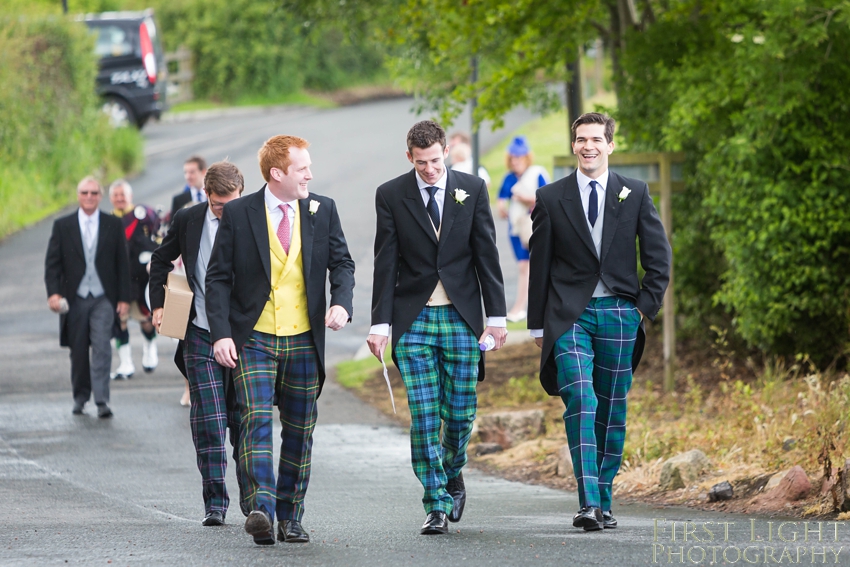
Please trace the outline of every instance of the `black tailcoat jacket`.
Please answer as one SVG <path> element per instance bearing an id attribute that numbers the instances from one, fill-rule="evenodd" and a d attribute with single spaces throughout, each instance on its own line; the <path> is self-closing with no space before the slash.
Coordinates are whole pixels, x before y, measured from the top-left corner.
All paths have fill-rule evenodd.
<path id="1" fill-rule="evenodd" d="M 266 185 L 259 192 L 227 203 L 221 219 L 206 276 L 206 309 L 213 343 L 223 338 L 232 338 L 239 353 L 257 322 L 271 293 L 271 268 L 269 235 L 264 196 Z M 307 198 L 299 200 L 301 236 L 301 255 L 311 331 L 320 363 L 320 386 L 324 381 L 326 372 L 324 358 L 325 352 L 326 278 L 330 284 L 330 304 L 342 306 L 351 318 L 353 311 L 354 263 L 349 253 L 335 203 L 331 198 L 310 193 Z M 320 205 L 314 215 L 309 213 L 309 201 L 317 201 Z"/>
<path id="2" fill-rule="evenodd" d="M 448 298 L 478 338 L 484 331 L 482 300 L 487 316 L 504 317 L 506 313 L 503 281 L 495 239 L 495 228 L 485 183 L 481 178 L 448 169 L 440 236 L 438 240 L 418 187 L 414 170 L 381 185 L 376 192 L 377 223 L 372 304 L 372 324 L 392 324 L 393 348 L 425 307 L 438 282 L 442 281 Z M 458 188 L 469 194 L 461 204 L 457 202 L 454 195 Z M 479 381 L 484 379 L 483 356 L 479 368 Z"/>
<path id="3" fill-rule="evenodd" d="M 624 177 L 610 171 L 605 196 L 601 253 L 597 256 L 582 204 L 576 173 L 539 189 L 532 214 L 533 232 L 530 242 L 530 268 L 528 329 L 544 329 L 540 377 L 541 384 L 550 395 L 559 395 L 556 380 L 557 371 L 554 359 L 554 344 L 575 322 L 587 306 L 599 279 L 618 297 L 632 301 L 647 318 L 653 321 L 660 308 L 669 279 L 671 260 L 671 248 L 645 182 Z M 642 324 L 635 345 L 632 366 L 636 368 L 642 354 L 645 336 Z M 640 261 L 645 273 L 642 283 L 638 277 L 636 239 L 639 244 Z M 625 186 L 632 192 L 620 202 L 619 196 Z"/>
<path id="4" fill-rule="evenodd" d="M 202 206 L 179 209 L 174 216 L 170 227 L 160 246 L 153 253 L 150 265 L 149 294 L 151 311 L 163 307 L 165 298 L 164 286 L 166 285 L 168 273 L 173 269 L 173 261 L 182 256 L 188 284 L 193 293 L 197 293 L 198 285 L 195 275 L 200 246 L 208 205 L 204 202 Z M 183 356 L 182 340 L 175 351 L 175 363 L 183 375 L 187 376 Z M 194 301 L 190 309 L 189 322 L 193 321 L 196 315 Z"/>
<path id="5" fill-rule="evenodd" d="M 77 210 L 71 214 L 57 219 L 54 223 L 45 260 L 45 281 L 48 297 L 58 293 L 72 305 L 76 301 L 78 289 L 86 270 L 85 257 Z M 99 224 L 95 257 L 95 267 L 106 297 L 114 309 L 118 302 L 130 302 L 131 298 L 129 265 L 126 241 L 121 220 L 113 215 L 99 211 Z M 66 315 L 60 315 L 60 346 L 69 346 Z"/>

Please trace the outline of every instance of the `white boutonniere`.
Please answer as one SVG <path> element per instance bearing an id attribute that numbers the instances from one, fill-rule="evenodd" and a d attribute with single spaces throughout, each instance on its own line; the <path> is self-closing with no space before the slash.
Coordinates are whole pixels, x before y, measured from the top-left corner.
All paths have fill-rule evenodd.
<path id="1" fill-rule="evenodd" d="M 631 192 L 630 188 L 624 187 L 621 191 L 618 196 L 619 202 L 621 202 L 625 200 Z"/>
<path id="2" fill-rule="evenodd" d="M 309 204 L 309 214 L 314 215 L 317 211 L 320 205 L 319 201 L 311 200 Z"/>
<path id="3" fill-rule="evenodd" d="M 457 203 L 462 205 L 464 200 L 469 196 L 467 192 L 462 189 L 456 188 L 454 191 L 453 198 Z"/>

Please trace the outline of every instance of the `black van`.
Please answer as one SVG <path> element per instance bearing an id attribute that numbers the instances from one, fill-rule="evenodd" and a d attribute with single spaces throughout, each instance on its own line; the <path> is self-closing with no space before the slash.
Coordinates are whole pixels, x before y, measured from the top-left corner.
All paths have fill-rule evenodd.
<path id="1" fill-rule="evenodd" d="M 141 129 L 150 117 L 158 118 L 166 108 L 166 68 L 161 44 L 159 40 L 152 9 L 139 12 L 108 12 L 86 15 L 83 20 L 92 32 L 96 33 L 96 53 L 100 58 L 96 92 L 104 99 L 103 109 L 109 115 L 113 125 L 134 125 Z"/>

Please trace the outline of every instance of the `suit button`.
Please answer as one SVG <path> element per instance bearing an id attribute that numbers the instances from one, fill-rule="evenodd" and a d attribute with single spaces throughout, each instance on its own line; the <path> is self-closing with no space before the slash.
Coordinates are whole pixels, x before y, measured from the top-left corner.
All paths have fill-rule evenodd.
<path id="1" fill-rule="evenodd" d="M 441 268 L 438 268 L 437 271 L 438 273 L 441 272 Z"/>

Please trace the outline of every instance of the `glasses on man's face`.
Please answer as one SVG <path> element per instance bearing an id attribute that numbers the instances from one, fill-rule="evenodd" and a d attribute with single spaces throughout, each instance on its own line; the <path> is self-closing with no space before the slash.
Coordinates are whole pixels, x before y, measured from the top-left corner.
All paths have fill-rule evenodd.
<path id="1" fill-rule="evenodd" d="M 209 203 L 210 207 L 215 210 L 222 210 L 225 205 L 225 203 L 219 203 L 212 200 L 210 200 Z"/>
<path id="2" fill-rule="evenodd" d="M 90 196 L 88 195 L 95 196 L 100 195 L 101 191 L 80 191 L 77 193 L 83 196 Z"/>

